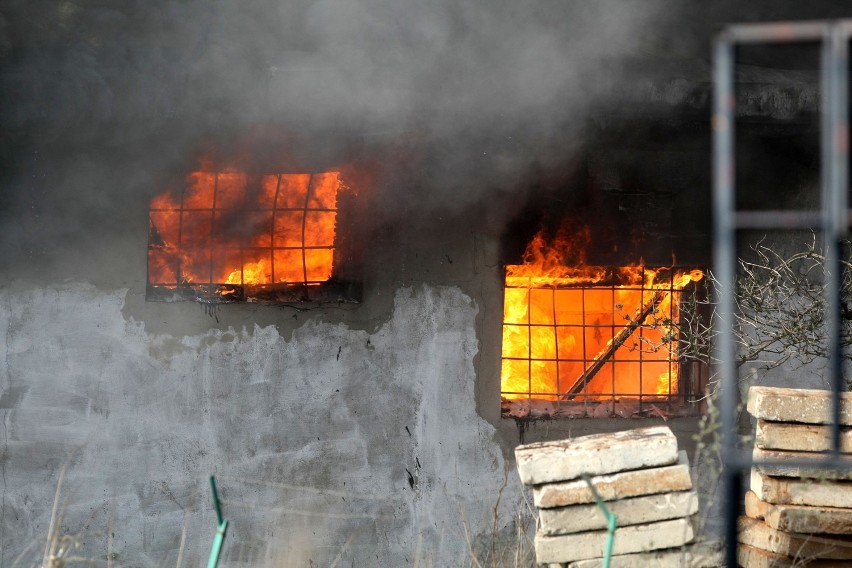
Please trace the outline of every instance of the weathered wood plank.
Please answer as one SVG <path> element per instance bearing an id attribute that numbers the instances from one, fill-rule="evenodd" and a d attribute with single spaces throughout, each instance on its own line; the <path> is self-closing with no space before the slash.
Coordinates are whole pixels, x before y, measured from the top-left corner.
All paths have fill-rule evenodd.
<path id="1" fill-rule="evenodd" d="M 686 451 L 679 451 L 677 465 L 627 471 L 613 474 L 592 477 L 590 481 L 602 500 L 606 501 L 652 494 L 692 490 L 692 484 Z M 536 486 L 533 491 L 534 505 L 540 509 L 590 503 L 595 503 L 595 498 L 589 485 L 584 479 L 575 481 L 550 483 Z"/>
<path id="2" fill-rule="evenodd" d="M 692 523 L 687 519 L 676 519 L 647 524 L 616 528 L 612 551 L 614 555 L 626 554 L 677 547 L 691 542 L 694 537 Z M 603 530 L 555 536 L 537 534 L 534 541 L 537 563 L 564 563 L 602 557 L 607 536 L 607 531 Z"/>
<path id="3" fill-rule="evenodd" d="M 609 511 L 618 518 L 618 527 L 641 524 L 664 520 L 687 517 L 698 511 L 698 495 L 693 491 L 677 492 L 622 499 L 607 504 Z M 566 534 L 607 528 L 607 519 L 596 503 L 539 510 L 540 534 L 551 535 Z"/>
<path id="4" fill-rule="evenodd" d="M 816 464 L 827 459 L 829 455 L 816 452 L 798 452 L 767 450 L 755 447 L 753 451 L 753 459 L 756 461 L 760 460 L 773 461 L 773 464 L 755 465 L 758 470 L 768 475 L 779 477 L 800 478 L 805 478 L 821 480 L 852 480 L 852 458 L 842 460 L 846 467 L 839 469 L 822 468 L 818 466 L 810 467 L 801 464 L 812 463 Z"/>
<path id="5" fill-rule="evenodd" d="M 761 500 L 774 504 L 784 504 L 852 508 L 852 482 L 838 481 L 825 481 L 803 480 L 792 478 L 772 477 L 764 474 L 753 468 L 751 475 L 751 489 Z"/>
<path id="6" fill-rule="evenodd" d="M 779 422 L 793 422 L 813 424 L 831 424 L 831 408 L 832 392 L 825 390 L 783 388 L 777 387 L 753 386 L 749 389 L 747 407 L 750 414 L 760 419 Z M 841 399 L 841 409 L 840 424 L 846 426 L 852 426 L 852 393 L 840 393 Z"/>
<path id="7" fill-rule="evenodd" d="M 749 546 L 792 558 L 808 558 L 819 559 L 852 560 L 852 538 L 818 536 L 809 534 L 791 533 L 774 529 L 763 522 L 744 516 L 738 519 L 738 541 Z"/>
<path id="8" fill-rule="evenodd" d="M 677 440 L 667 426 L 656 426 L 613 433 L 594 434 L 569 440 L 542 442 L 519 446 L 515 450 L 517 468 L 522 482 L 530 485 L 577 479 L 584 475 L 600 475 L 635 469 L 671 465 L 677 461 Z"/>
<path id="9" fill-rule="evenodd" d="M 831 427 L 823 425 L 789 423 L 791 422 L 772 422 L 765 420 L 758 420 L 755 435 L 755 445 L 763 449 L 772 450 L 803 451 L 816 452 L 827 451 L 831 449 Z M 852 454 L 852 428 L 841 428 L 841 452 Z"/>
<path id="10" fill-rule="evenodd" d="M 802 558 L 792 558 L 749 546 L 744 544 L 739 544 L 737 548 L 737 560 L 739 565 L 748 568 L 801 568 L 806 565 L 809 568 L 849 568 L 849 561 L 841 560 L 813 560 Z"/>
<path id="11" fill-rule="evenodd" d="M 665 568 L 719 568 L 723 566 L 723 554 L 720 542 L 701 542 L 663 550 L 612 556 L 610 560 L 610 568 L 633 568 L 642 567 Z M 551 564 L 549 568 L 603 568 L 603 558 L 596 558 L 567 563 Z"/>
<path id="12" fill-rule="evenodd" d="M 752 491 L 747 491 L 745 498 L 745 512 L 747 516 L 756 519 L 761 519 L 771 528 L 787 532 L 800 533 L 852 534 L 852 509 L 833 507 L 822 507 L 798 505 L 773 504 L 763 501 Z"/>

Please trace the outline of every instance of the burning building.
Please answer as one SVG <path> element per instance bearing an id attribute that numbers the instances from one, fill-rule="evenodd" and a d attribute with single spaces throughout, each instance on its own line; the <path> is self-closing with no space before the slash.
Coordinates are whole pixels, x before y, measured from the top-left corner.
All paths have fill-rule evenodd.
<path id="1" fill-rule="evenodd" d="M 502 345 L 501 394 L 507 401 L 503 414 L 518 416 L 518 408 L 509 401 L 525 401 L 521 415 L 535 414 L 531 401 L 550 401 L 556 414 L 574 407 L 574 414 L 587 415 L 603 404 L 603 413 L 615 415 L 617 402 L 635 401 L 638 406 L 630 411 L 642 413 L 642 404 L 661 403 L 671 411 L 686 404 L 687 400 L 677 395 L 704 395 L 702 385 L 691 384 L 680 371 L 679 339 L 682 297 L 686 287 L 704 278 L 701 269 L 652 268 L 645 266 L 602 267 L 568 263 L 559 248 L 571 247 L 569 243 L 544 244 L 538 234 L 527 249 L 524 264 L 506 266 Z"/>
<path id="2" fill-rule="evenodd" d="M 190 174 L 180 192 L 168 191 L 153 198 L 150 207 L 149 222 L 147 300 L 165 300 L 193 299 L 213 305 L 226 302 L 264 299 L 269 302 L 308 301 L 322 298 L 329 293 L 320 289 L 328 286 L 334 264 L 338 193 L 341 188 L 340 172 L 249 176 L 240 172 L 195 172 Z M 335 297 L 337 301 L 349 298 Z"/>
<path id="3" fill-rule="evenodd" d="M 477 7 L 450 2 L 265 2 L 247 5 L 165 1 L 114 7 L 72 1 L 15 3 L 0 10 L 0 87 L 2 94 L 0 245 L 5 278 L 0 286 L 0 565 L 43 555 L 51 529 L 75 538 L 75 554 L 118 565 L 198 565 L 206 560 L 216 523 L 206 480 L 216 474 L 229 527 L 222 565 L 461 565 L 474 554 L 492 564 L 520 531 L 512 450 L 520 440 L 533 441 L 665 420 L 690 447 L 707 371 L 680 358 L 678 327 L 709 266 L 709 39 L 719 23 L 744 18 L 837 17 L 850 9 L 826 2 L 707 6 L 703 3 L 491 3 Z M 762 53 L 751 53 L 742 69 L 746 148 L 755 155 L 744 172 L 753 199 L 794 200 L 814 179 L 816 84 L 806 65 L 772 70 Z"/>

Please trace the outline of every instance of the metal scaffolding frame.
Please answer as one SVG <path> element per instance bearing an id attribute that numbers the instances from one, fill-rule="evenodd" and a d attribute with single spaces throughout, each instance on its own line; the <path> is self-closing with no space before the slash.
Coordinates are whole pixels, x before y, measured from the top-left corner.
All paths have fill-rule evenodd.
<path id="1" fill-rule="evenodd" d="M 743 499 L 743 473 L 753 465 L 778 465 L 770 461 L 755 461 L 738 446 L 737 413 L 739 395 L 735 343 L 733 336 L 737 253 L 737 231 L 747 229 L 768 229 L 791 230 L 809 228 L 822 232 L 825 260 L 825 314 L 828 375 L 832 392 L 832 450 L 822 462 L 809 466 L 835 470 L 843 466 L 840 460 L 840 393 L 843 389 L 841 353 L 840 254 L 852 217 L 848 208 L 848 57 L 852 20 L 840 20 L 732 25 L 724 29 L 715 39 L 714 48 L 713 157 L 714 269 L 719 285 L 716 353 L 720 374 L 720 417 L 722 429 L 723 489 L 726 553 L 726 566 L 737 567 L 737 521 Z M 737 211 L 735 195 L 735 76 L 736 46 L 746 44 L 780 44 L 798 42 L 820 43 L 822 108 L 821 113 L 821 206 L 819 210 L 789 210 Z"/>

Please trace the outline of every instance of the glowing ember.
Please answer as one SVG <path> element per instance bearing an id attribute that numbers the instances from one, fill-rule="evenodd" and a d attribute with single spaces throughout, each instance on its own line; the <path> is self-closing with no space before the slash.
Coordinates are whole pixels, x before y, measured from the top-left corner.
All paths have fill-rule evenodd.
<path id="1" fill-rule="evenodd" d="M 260 284 L 270 282 L 270 267 L 263 258 L 260 261 L 252 263 L 246 263 L 242 269 L 237 269 L 233 270 L 224 283 L 231 284 Z"/>
<path id="2" fill-rule="evenodd" d="M 199 171 L 188 175 L 182 191 L 167 191 L 151 200 L 149 230 L 148 272 L 150 285 L 172 288 L 200 285 L 233 285 L 216 292 L 224 296 L 234 293 L 233 286 L 283 284 L 317 285 L 328 280 L 332 274 L 338 193 L 341 185 L 338 172 L 311 174 L 281 174 L 250 176 L 244 173 Z"/>
<path id="3" fill-rule="evenodd" d="M 678 369 L 674 354 L 678 338 L 679 294 L 684 287 L 703 278 L 701 270 L 675 272 L 670 269 L 651 269 L 641 266 L 610 268 L 585 265 L 582 252 L 589 233 L 584 231 L 575 241 L 560 241 L 549 247 L 540 233 L 532 240 L 524 255 L 524 264 L 507 266 L 504 294 L 504 313 L 501 385 L 502 397 L 509 399 L 530 397 L 551 400 L 580 400 L 616 397 L 627 398 L 666 396 L 677 393 Z"/>

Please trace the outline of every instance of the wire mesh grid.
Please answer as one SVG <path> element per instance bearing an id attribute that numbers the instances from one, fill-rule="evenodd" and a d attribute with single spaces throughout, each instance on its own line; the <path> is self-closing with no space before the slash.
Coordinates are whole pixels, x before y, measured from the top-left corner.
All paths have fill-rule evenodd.
<path id="1" fill-rule="evenodd" d="M 337 172 L 314 174 L 275 174 L 251 177 L 245 174 L 230 172 L 197 172 L 190 175 L 180 191 L 167 192 L 153 199 L 149 212 L 148 277 L 149 288 L 172 290 L 182 288 L 238 298 L 244 286 L 315 286 L 328 280 L 332 275 L 339 181 Z"/>
<path id="2" fill-rule="evenodd" d="M 683 289 L 675 286 L 673 280 L 651 285 L 643 270 L 636 284 L 584 284 L 536 286 L 532 277 L 525 282 L 515 276 L 504 288 L 504 304 L 501 396 L 510 401 L 548 401 L 552 406 L 561 407 L 609 404 L 614 412 L 614 405 L 623 400 L 636 401 L 640 413 L 647 402 L 668 407 L 681 405 L 687 396 L 696 390 L 681 384 L 689 381 L 680 374 L 678 347 Z M 671 269 L 650 269 L 655 273 Z"/>

